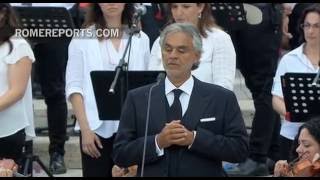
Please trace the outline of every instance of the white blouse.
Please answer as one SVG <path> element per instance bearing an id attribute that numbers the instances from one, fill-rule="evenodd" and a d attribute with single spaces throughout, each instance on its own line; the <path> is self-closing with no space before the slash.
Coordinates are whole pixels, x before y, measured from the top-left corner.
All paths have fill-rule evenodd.
<path id="1" fill-rule="evenodd" d="M 297 48 L 289 52 L 281 58 L 281 59 L 277 68 L 277 71 L 275 76 L 274 79 L 272 91 L 272 95 L 278 96 L 283 98 L 282 88 L 281 83 L 281 76 L 285 74 L 286 73 L 292 72 L 297 73 L 317 73 L 319 69 L 319 67 L 315 68 L 312 64 L 308 58 L 303 52 L 303 49 L 304 43 Z M 283 120 L 280 132 L 280 136 L 281 135 L 289 139 L 294 140 L 294 139 L 298 132 L 299 128 L 303 123 L 291 122 L 287 120 Z"/>
<path id="2" fill-rule="evenodd" d="M 230 90 L 233 90 L 235 76 L 236 64 L 236 55 L 234 47 L 231 39 L 229 35 L 225 32 L 217 28 L 213 27 L 211 32 L 207 30 L 207 38 L 202 37 L 203 49 L 203 53 L 201 54 L 200 63 L 199 67 L 195 70 L 191 71 L 194 76 L 202 81 L 213 84 L 219 85 Z M 164 70 L 162 62 L 161 48 L 159 42 L 160 38 L 158 37 L 154 43 L 151 51 L 151 55 L 148 67 L 148 70 Z"/>
<path id="3" fill-rule="evenodd" d="M 97 41 L 99 39 L 87 38 L 78 39 L 73 38 L 69 46 L 69 56 L 66 73 L 66 95 L 69 100 L 70 95 L 74 93 L 80 93 L 83 97 L 84 101 L 85 111 L 90 128 L 92 130 L 99 135 L 105 138 L 111 137 L 118 129 L 119 122 L 118 120 L 112 121 L 104 121 L 99 119 L 98 112 L 91 80 L 90 76 L 90 72 L 94 70 L 115 70 L 116 67 L 125 49 L 126 44 L 128 40 L 128 36 L 126 33 L 121 41 L 118 51 L 115 49 L 110 40 Z M 146 70 L 150 56 L 149 43 L 149 38 L 142 30 L 139 35 L 134 35 L 132 39 L 131 49 L 130 51 L 129 70 Z M 80 129 L 78 122 L 76 124 L 75 131 Z M 128 63 L 128 53 L 125 59 Z"/>
<path id="4" fill-rule="evenodd" d="M 27 139 L 30 138 L 35 137 L 34 124 L 33 108 L 32 99 L 31 78 L 30 76 L 25 93 L 22 99 L 21 99 L 11 106 L 4 110 L 0 112 L 0 138 L 9 136 L 14 134 L 20 130 L 25 128 Z M 11 37 L 10 40 L 12 42 L 13 48 L 12 52 L 9 55 L 9 43 L 7 42 L 0 46 L 0 97 L 7 92 L 8 88 L 8 65 L 17 63 L 22 58 L 26 56 L 34 62 L 35 58 L 32 50 L 30 46 L 24 39 L 15 37 Z"/>

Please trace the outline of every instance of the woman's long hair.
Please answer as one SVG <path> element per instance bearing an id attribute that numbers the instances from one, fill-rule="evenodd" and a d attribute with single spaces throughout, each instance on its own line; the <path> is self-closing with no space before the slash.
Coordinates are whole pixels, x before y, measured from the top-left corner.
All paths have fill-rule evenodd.
<path id="1" fill-rule="evenodd" d="M 11 53 L 13 46 L 10 40 L 10 37 L 14 35 L 16 30 L 17 29 L 19 28 L 19 24 L 18 19 L 13 9 L 10 5 L 9 3 L 0 3 L 0 14 L 2 17 L 0 20 L 0 45 L 6 42 L 8 42 L 10 47 L 10 49 L 9 53 Z"/>
<path id="2" fill-rule="evenodd" d="M 91 25 L 95 25 L 96 27 L 96 29 L 103 29 L 107 28 L 106 20 L 104 18 L 103 12 L 101 8 L 98 3 L 91 3 L 86 14 L 84 24 L 83 22 L 83 27 L 86 28 L 90 27 Z M 133 16 L 134 12 L 134 4 L 132 3 L 126 3 L 122 14 L 121 23 L 122 25 L 126 25 L 130 28 L 132 25 Z M 104 38 L 102 37 L 98 39 L 101 40 Z"/>
<path id="3" fill-rule="evenodd" d="M 305 42 L 304 29 L 303 31 L 302 24 L 304 23 L 305 19 L 308 14 L 313 12 L 318 14 L 320 17 L 320 6 L 317 2 L 317 4 L 312 5 L 306 8 L 303 12 L 299 19 L 298 24 L 298 28 L 297 26 L 299 34 L 300 39 L 299 37 L 299 42 L 300 44 Z"/>
<path id="4" fill-rule="evenodd" d="M 298 139 L 302 129 L 306 128 L 309 132 L 311 136 L 315 139 L 318 144 L 320 144 L 320 116 L 315 116 L 311 118 L 300 127 L 298 133 L 295 138 L 293 142 L 293 147 L 292 145 L 290 160 L 296 159 L 298 156 L 296 149 L 299 145 Z"/>
<path id="5" fill-rule="evenodd" d="M 211 28 L 214 27 L 218 27 L 220 28 L 216 23 L 214 18 L 212 14 L 211 4 L 209 3 L 197 3 L 196 2 L 197 6 L 200 6 L 202 4 L 204 4 L 204 6 L 203 10 L 201 14 L 201 18 L 199 18 L 198 28 L 200 32 L 201 35 L 206 38 L 207 36 L 206 30 L 211 32 Z M 173 3 L 168 3 L 169 19 L 168 24 L 174 23 L 175 21 L 171 12 L 172 4 Z"/>

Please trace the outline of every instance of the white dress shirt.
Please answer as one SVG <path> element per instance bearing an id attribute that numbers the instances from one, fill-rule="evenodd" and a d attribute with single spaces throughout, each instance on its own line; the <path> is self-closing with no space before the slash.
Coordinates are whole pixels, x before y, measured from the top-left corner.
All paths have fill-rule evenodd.
<path id="1" fill-rule="evenodd" d="M 9 107 L 2 111 L 0 111 L 0 138 L 9 136 L 14 134 L 20 130 L 25 128 L 26 137 L 27 139 L 35 137 L 32 99 L 31 76 L 28 81 L 27 87 L 24 95 L 21 99 Z M 8 42 L 4 43 L 0 46 L 0 96 L 6 93 L 9 87 L 8 80 L 8 65 L 16 63 L 24 57 L 28 57 L 32 62 L 36 61 L 32 50 L 30 46 L 23 38 L 11 37 L 10 40 L 12 42 L 13 48 L 9 55 L 9 46 Z"/>
<path id="2" fill-rule="evenodd" d="M 123 37 L 118 51 L 114 49 L 109 40 L 98 41 L 98 39 L 88 38 L 77 39 L 77 38 L 72 39 L 69 46 L 69 55 L 66 73 L 66 96 L 69 100 L 70 95 L 74 93 L 80 93 L 84 100 L 85 111 L 90 128 L 92 130 L 102 137 L 107 138 L 111 137 L 118 129 L 119 122 L 118 120 L 110 121 L 109 120 L 105 121 L 99 119 L 98 115 L 98 111 L 93 90 L 90 76 L 90 72 L 96 70 L 115 70 L 122 55 L 128 38 L 127 37 Z M 140 35 L 134 35 L 132 39 L 130 59 L 128 66 L 130 70 L 146 70 L 150 54 L 149 49 L 149 39 L 145 33 L 141 32 Z M 80 130 L 78 122 L 77 122 L 74 130 Z M 128 62 L 128 53 L 124 61 Z M 89 27 L 94 29 L 94 26 Z"/>
<path id="3" fill-rule="evenodd" d="M 230 90 L 233 90 L 235 76 L 236 64 L 236 55 L 234 47 L 231 39 L 229 35 L 225 32 L 217 28 L 212 28 L 211 31 L 207 31 L 207 38 L 202 37 L 203 49 L 200 60 L 200 64 L 197 69 L 192 71 L 192 74 L 201 81 L 221 86 Z M 161 48 L 159 42 L 160 38 L 158 37 L 155 41 L 152 48 L 151 53 L 150 61 L 148 66 L 148 70 L 164 70 L 162 62 Z"/>
<path id="4" fill-rule="evenodd" d="M 190 76 L 188 80 L 183 83 L 180 87 L 175 87 L 168 78 L 167 76 L 165 79 L 165 93 L 170 107 L 173 103 L 174 99 L 174 95 L 173 90 L 175 89 L 179 89 L 183 91 L 179 98 L 182 108 L 182 116 L 184 115 L 187 110 L 189 103 L 190 99 L 194 84 L 194 80 L 192 76 Z"/>
<path id="5" fill-rule="evenodd" d="M 319 69 L 319 67 L 315 68 L 312 64 L 308 58 L 303 52 L 303 48 L 304 44 L 302 44 L 302 45 L 283 56 L 278 66 L 276 74 L 274 78 L 274 81 L 272 90 L 272 94 L 283 98 L 283 96 L 280 77 L 286 73 L 288 72 L 299 73 L 317 73 Z M 299 127 L 304 123 L 296 123 L 285 120 L 282 123 L 280 134 L 285 137 L 289 139 L 294 140 L 294 139 L 298 132 Z"/>
<path id="6" fill-rule="evenodd" d="M 182 93 L 179 98 L 181 104 L 182 110 L 182 116 L 184 115 L 187 110 L 192 92 L 194 84 L 194 80 L 192 76 L 190 76 L 188 80 L 183 83 L 180 87 L 175 87 L 168 78 L 169 77 L 166 77 L 165 82 L 165 92 L 167 100 L 170 107 L 173 103 L 174 99 L 174 95 L 173 91 L 174 89 L 178 89 L 182 90 Z M 155 139 L 156 148 L 158 156 L 160 156 L 164 154 L 164 153 L 163 149 L 160 149 Z M 194 136 L 195 138 L 195 133 Z"/>

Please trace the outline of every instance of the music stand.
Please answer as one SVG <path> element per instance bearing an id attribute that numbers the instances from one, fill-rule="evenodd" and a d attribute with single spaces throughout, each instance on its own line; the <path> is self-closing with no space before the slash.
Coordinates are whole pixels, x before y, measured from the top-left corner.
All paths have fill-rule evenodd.
<path id="1" fill-rule="evenodd" d="M 244 9 L 243 3 L 211 3 L 212 14 L 217 22 L 218 25 L 222 27 L 227 31 L 234 31 L 242 29 L 246 27 L 247 23 L 246 17 L 246 13 Z"/>
<path id="2" fill-rule="evenodd" d="M 25 144 L 23 150 L 24 160 L 25 162 L 23 168 L 23 175 L 27 177 L 29 177 L 29 175 L 33 176 L 32 171 L 32 166 L 29 166 L 34 162 L 34 161 L 38 163 L 40 166 L 46 173 L 49 177 L 53 177 L 53 175 L 52 174 L 37 155 L 33 155 L 33 140 L 28 140 L 24 142 L 26 143 Z"/>
<path id="3" fill-rule="evenodd" d="M 316 74 L 310 73 L 286 73 L 285 75 L 281 76 L 282 92 L 283 90 L 284 100 L 287 112 L 289 112 L 290 116 L 290 122 L 304 122 L 312 117 L 320 114 L 320 85 L 318 84 L 314 86 L 312 82 Z"/>
<path id="4" fill-rule="evenodd" d="M 119 120 L 120 118 L 122 104 L 123 104 L 127 94 L 127 90 L 137 88 L 149 84 L 156 82 L 159 73 L 164 73 L 161 71 L 128 71 L 128 88 L 122 85 L 127 83 L 124 82 L 118 83 L 115 88 L 116 90 L 114 94 L 109 92 L 108 90 L 114 78 L 115 71 L 93 71 L 90 73 L 92 82 L 94 93 L 97 105 L 99 117 L 100 120 Z M 122 77 L 126 75 L 126 73 L 122 73 Z M 123 81 L 124 77 L 119 80 Z"/>
<path id="5" fill-rule="evenodd" d="M 69 11 L 63 7 L 30 7 L 20 6 L 18 7 L 14 7 L 15 11 L 16 11 L 21 23 L 22 27 L 21 29 L 34 30 L 44 29 L 52 31 L 55 29 L 74 29 L 74 24 L 71 16 Z M 53 36 L 48 37 L 49 33 L 45 33 L 41 36 L 31 37 L 26 37 L 33 43 L 46 43 L 55 40 L 65 39 L 67 37 L 66 34 L 62 34 L 62 36 L 56 37 L 54 33 L 52 33 Z"/>

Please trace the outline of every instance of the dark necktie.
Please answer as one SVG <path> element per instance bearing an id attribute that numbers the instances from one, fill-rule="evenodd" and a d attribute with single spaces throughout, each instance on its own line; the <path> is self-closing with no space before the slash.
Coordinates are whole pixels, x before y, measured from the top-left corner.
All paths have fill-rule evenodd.
<path id="1" fill-rule="evenodd" d="M 169 122 L 173 120 L 182 120 L 182 109 L 181 104 L 179 98 L 183 91 L 179 89 L 174 89 L 173 91 L 174 95 L 174 99 L 173 103 L 169 109 Z"/>
<path id="2" fill-rule="evenodd" d="M 174 177 L 178 175 L 179 157 L 179 150 L 181 146 L 173 145 L 167 148 L 169 152 L 168 156 L 169 158 L 169 171 L 168 173 L 169 177 Z M 181 104 L 179 98 L 183 91 L 179 89 L 175 89 L 172 91 L 174 94 L 174 99 L 173 103 L 169 108 L 169 117 L 168 122 L 170 122 L 173 120 L 182 120 L 182 109 Z"/>

